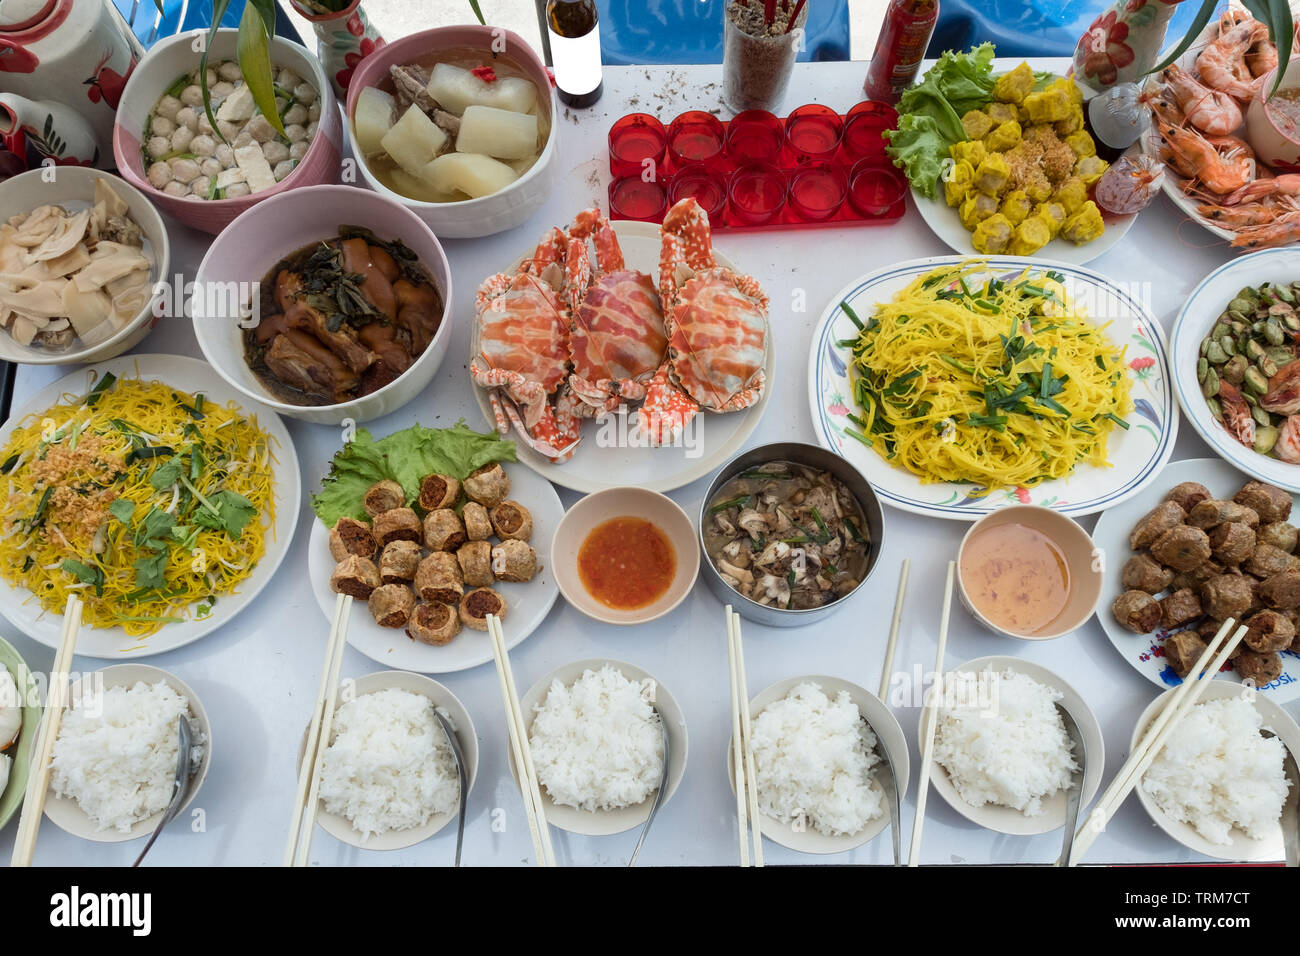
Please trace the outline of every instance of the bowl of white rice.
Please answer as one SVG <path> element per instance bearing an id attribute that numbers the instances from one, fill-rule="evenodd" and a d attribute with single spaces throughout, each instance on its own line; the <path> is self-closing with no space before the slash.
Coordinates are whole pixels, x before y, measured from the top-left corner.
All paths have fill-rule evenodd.
<path id="1" fill-rule="evenodd" d="M 478 763 L 477 737 L 467 709 L 444 685 L 422 675 L 404 671 L 383 671 L 343 683 L 323 764 L 317 820 L 322 829 L 343 843 L 369 850 L 394 850 L 408 847 L 430 838 L 456 819 L 459 806 L 459 777 L 450 744 L 434 712 L 435 708 L 449 719 L 466 758 L 467 792 L 472 790 Z"/>
<path id="2" fill-rule="evenodd" d="M 663 771 L 663 752 L 660 717 L 666 726 L 669 743 L 667 782 L 661 808 L 670 800 L 685 773 L 688 741 L 684 715 L 671 693 L 645 670 L 624 662 L 596 659 L 576 662 L 560 667 L 538 680 L 520 700 L 548 824 L 567 831 L 590 836 L 613 835 L 641 825 L 648 818 Z M 519 777 L 511 749 L 507 746 L 511 773 L 517 786 Z"/>
<path id="3" fill-rule="evenodd" d="M 1079 822 L 1098 789 L 1105 766 L 1103 737 L 1097 718 L 1081 696 L 1059 676 L 1041 665 L 1005 655 L 975 659 L 946 672 L 945 696 L 936 727 L 931 780 L 935 789 L 961 816 L 989 830 L 1014 835 L 1046 834 L 1065 826 L 1068 787 L 1080 762 L 1086 765 Z M 1060 701 L 1078 725 L 1086 753 L 1086 761 L 1074 752 L 1055 704 Z M 922 737 L 931 710 L 928 704 L 922 711 L 918 732 Z"/>
<path id="4" fill-rule="evenodd" d="M 1288 789 L 1283 767 L 1283 743 L 1295 755 L 1300 755 L 1300 726 L 1274 701 L 1232 682 L 1211 681 L 1198 702 L 1176 727 L 1136 788 L 1140 802 L 1157 825 L 1184 847 L 1216 859 L 1244 862 L 1283 861 L 1284 849 L 1280 815 Z M 1138 718 L 1130 746 L 1136 746 L 1142 734 L 1168 703 L 1173 689 L 1154 699 Z M 1262 728 L 1276 735 L 1272 740 L 1261 735 Z"/>
<path id="5" fill-rule="evenodd" d="M 864 845 L 889 827 L 889 804 L 878 778 L 882 763 L 874 748 L 879 740 L 893 763 L 899 795 L 906 794 L 910 769 L 907 742 L 900 725 L 887 706 L 871 692 L 848 681 L 826 675 L 787 678 L 766 688 L 749 701 L 762 834 L 780 845 L 800 852 L 823 854 L 843 852 Z M 725 758 L 733 796 L 735 791 L 733 739 L 729 739 Z"/>
<path id="6" fill-rule="evenodd" d="M 182 818 L 201 787 L 211 762 L 212 738 L 207 714 L 194 691 L 176 676 L 155 667 L 141 664 L 120 664 L 90 673 L 70 683 L 70 705 L 63 714 L 51 758 L 50 786 L 44 814 L 64 831 L 95 842 L 123 842 L 147 836 L 156 828 L 171 798 L 178 759 L 178 720 L 183 714 L 190 724 L 192 738 L 190 787 L 178 815 Z"/>

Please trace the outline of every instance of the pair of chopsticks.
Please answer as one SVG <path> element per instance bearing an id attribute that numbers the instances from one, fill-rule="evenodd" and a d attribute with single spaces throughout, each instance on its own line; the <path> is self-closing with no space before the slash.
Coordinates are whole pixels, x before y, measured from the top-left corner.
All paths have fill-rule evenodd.
<path id="1" fill-rule="evenodd" d="M 752 747 L 749 702 L 745 670 L 740 617 L 728 604 L 726 610 L 732 726 L 732 750 L 737 808 L 740 866 L 750 866 L 749 827 L 752 823 L 753 866 L 764 867 L 762 843 L 761 817 L 758 804 L 758 784 Z"/>
<path id="2" fill-rule="evenodd" d="M 949 624 L 956 563 L 949 561 L 941 617 L 935 668 L 935 678 L 930 693 L 929 709 L 923 712 L 922 747 L 918 793 L 908 863 L 909 868 L 919 866 L 919 857 L 930 779 L 938 715 L 944 692 L 943 668 Z"/>
<path id="3" fill-rule="evenodd" d="M 68 704 L 68 680 L 83 611 L 83 603 L 76 594 L 71 594 L 64 611 L 61 639 L 51 671 L 44 716 L 35 740 L 25 795 L 11 862 L 14 867 L 26 867 L 31 865 L 49 785 L 52 750 L 58 735 L 62 715 Z"/>
<path id="4" fill-rule="evenodd" d="M 283 863 L 287 867 L 308 866 L 318 807 L 320 782 L 324 755 L 328 747 L 336 708 L 339 678 L 353 597 L 339 593 L 331 625 L 319 688 L 299 772 L 293 815 Z"/>
<path id="5" fill-rule="evenodd" d="M 537 865 L 551 867 L 557 865 L 528 738 L 527 727 L 517 693 L 500 620 L 496 615 L 489 614 L 486 619 L 491 640 L 508 725 L 511 749 L 518 776 Z"/>
<path id="6" fill-rule="evenodd" d="M 1176 727 L 1197 703 L 1206 688 L 1246 635 L 1248 627 L 1240 625 L 1230 639 L 1227 634 L 1238 622 L 1228 618 L 1161 711 L 1151 723 L 1133 751 L 1075 835 L 1069 866 L 1075 866 L 1105 828 L 1109 820 L 1128 796 L 1138 785 Z"/>

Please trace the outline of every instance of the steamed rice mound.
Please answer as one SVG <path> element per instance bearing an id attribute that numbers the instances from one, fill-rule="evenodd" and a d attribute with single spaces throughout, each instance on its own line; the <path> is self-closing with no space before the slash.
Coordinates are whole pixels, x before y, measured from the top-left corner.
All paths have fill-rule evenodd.
<path id="1" fill-rule="evenodd" d="M 663 748 L 659 720 L 652 706 L 643 697 L 641 684 L 629 680 L 607 664 L 599 672 L 588 669 L 568 688 L 559 679 L 553 681 L 545 699 L 535 707 L 535 716 L 529 732 L 529 742 L 538 779 L 555 804 L 591 812 L 639 805 L 657 790 L 663 769 Z"/>
<path id="2" fill-rule="evenodd" d="M 449 741 L 435 715 L 433 702 L 423 695 L 396 688 L 388 688 L 345 702 L 334 716 L 331 742 L 324 755 L 320 792 L 325 810 L 346 818 L 363 837 L 422 826 L 434 816 L 456 810 L 459 799 L 459 777 Z"/>
<path id="3" fill-rule="evenodd" d="M 933 759 L 944 768 L 963 801 L 975 807 L 993 803 L 1018 810 L 1028 817 L 1043 814 L 1042 799 L 1068 787 L 1078 766 L 1072 754 L 1072 744 L 1054 703 L 1064 696 L 1058 691 L 1020 673 L 1008 669 L 999 674 L 987 669 L 975 679 L 958 682 L 950 707 L 939 710 Z"/>
<path id="4" fill-rule="evenodd" d="M 777 820 L 798 826 L 802 820 L 827 836 L 853 835 L 883 813 L 881 792 L 871 787 L 872 768 L 881 760 L 874 751 L 877 741 L 847 691 L 840 690 L 833 700 L 813 681 L 796 685 L 784 698 L 768 705 L 751 722 L 760 811 Z"/>
<path id="5" fill-rule="evenodd" d="M 1289 787 L 1284 771 L 1284 746 L 1279 739 L 1261 737 L 1262 717 L 1251 702 L 1238 696 L 1197 703 L 1175 729 L 1143 777 L 1142 788 L 1168 816 L 1193 826 L 1208 842 L 1227 846 L 1234 825 L 1252 839 L 1264 839 L 1279 820 Z"/>

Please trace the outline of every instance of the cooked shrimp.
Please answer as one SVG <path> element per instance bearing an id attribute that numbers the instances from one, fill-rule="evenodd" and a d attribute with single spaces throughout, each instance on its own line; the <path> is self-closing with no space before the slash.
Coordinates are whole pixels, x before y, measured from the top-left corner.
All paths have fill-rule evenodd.
<path id="1" fill-rule="evenodd" d="M 1291 244 L 1300 241 L 1300 213 L 1293 213 L 1277 218 L 1273 223 L 1241 229 L 1230 245 L 1235 248 L 1256 249 L 1269 248 Z"/>
<path id="2" fill-rule="evenodd" d="M 1258 78 L 1267 74 L 1277 67 L 1278 61 L 1278 54 L 1276 46 L 1271 40 L 1265 38 L 1256 42 L 1245 55 L 1244 60 L 1252 76 Z"/>
<path id="3" fill-rule="evenodd" d="M 1255 423 L 1249 406 L 1238 388 L 1225 380 L 1221 380 L 1217 396 L 1223 415 L 1223 423 L 1228 432 L 1239 442 L 1249 448 L 1253 448 L 1255 437 Z"/>
<path id="4" fill-rule="evenodd" d="M 1211 135 L 1227 135 L 1243 124 L 1243 114 L 1239 105 L 1229 94 L 1211 89 L 1200 82 L 1189 73 L 1174 65 L 1161 72 L 1161 76 L 1170 94 L 1182 110 L 1187 122 L 1201 131 Z"/>
<path id="5" fill-rule="evenodd" d="M 1255 20 L 1248 19 L 1228 25 L 1227 16 L 1217 38 L 1209 43 L 1197 58 L 1196 67 L 1202 82 L 1208 87 L 1228 94 L 1244 102 L 1249 101 L 1255 93 L 1257 81 L 1252 79 L 1245 61 L 1245 54 L 1256 42 L 1267 38 L 1267 27 Z"/>
<path id="6" fill-rule="evenodd" d="M 1269 197 L 1300 197 L 1300 174 L 1292 173 L 1281 175 L 1266 179 L 1258 179 L 1236 190 L 1224 200 L 1224 205 L 1234 205 L 1244 202 L 1256 201 Z"/>
<path id="7" fill-rule="evenodd" d="M 1213 204 L 1203 204 L 1198 206 L 1198 212 L 1204 217 L 1212 222 L 1225 228 L 1234 230 L 1273 222 L 1284 211 L 1277 206 L 1254 202 L 1229 206 Z"/>
<path id="8" fill-rule="evenodd" d="M 1300 463 L 1300 415 L 1291 415 L 1284 422 L 1280 428 L 1273 450 L 1278 458 L 1289 463 Z"/>
<path id="9" fill-rule="evenodd" d="M 1253 152 L 1245 142 L 1234 136 L 1206 137 L 1192 130 L 1161 122 L 1160 132 L 1171 154 L 1171 160 L 1177 169 L 1190 179 L 1217 195 L 1227 195 L 1240 189 L 1254 179 L 1255 167 Z"/>

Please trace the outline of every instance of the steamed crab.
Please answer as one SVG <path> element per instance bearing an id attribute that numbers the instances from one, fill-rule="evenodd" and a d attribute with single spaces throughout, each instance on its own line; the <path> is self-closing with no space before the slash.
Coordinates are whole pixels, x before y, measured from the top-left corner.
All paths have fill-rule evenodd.
<path id="1" fill-rule="evenodd" d="M 663 220 L 659 286 L 669 343 L 668 356 L 651 381 L 639 416 L 640 426 L 654 444 L 671 443 L 701 408 L 718 413 L 745 409 L 759 400 L 764 390 L 768 299 L 757 280 L 719 265 L 713 257 L 708 216 L 692 197 L 676 203 Z"/>
<path id="2" fill-rule="evenodd" d="M 573 369 L 567 382 L 583 406 L 583 412 L 598 415 L 617 409 L 623 401 L 644 399 L 650 379 L 663 362 L 668 343 L 658 291 L 651 276 L 627 268 L 615 231 L 597 207 L 579 213 L 569 234 L 565 289 L 570 307 L 570 353 Z M 588 251 L 587 239 L 591 239 L 597 256 L 594 271 Z"/>
<path id="3" fill-rule="evenodd" d="M 564 264 L 570 240 L 564 231 L 556 228 L 546 234 L 530 257 L 526 257 L 512 274 L 499 273 L 482 282 L 477 294 L 471 377 L 476 384 L 491 390 L 490 398 L 498 430 L 505 435 L 513 425 L 524 443 L 557 462 L 570 458 L 580 438 L 579 402 L 566 385 L 569 368 L 569 309 L 559 293 L 565 286 Z"/>

